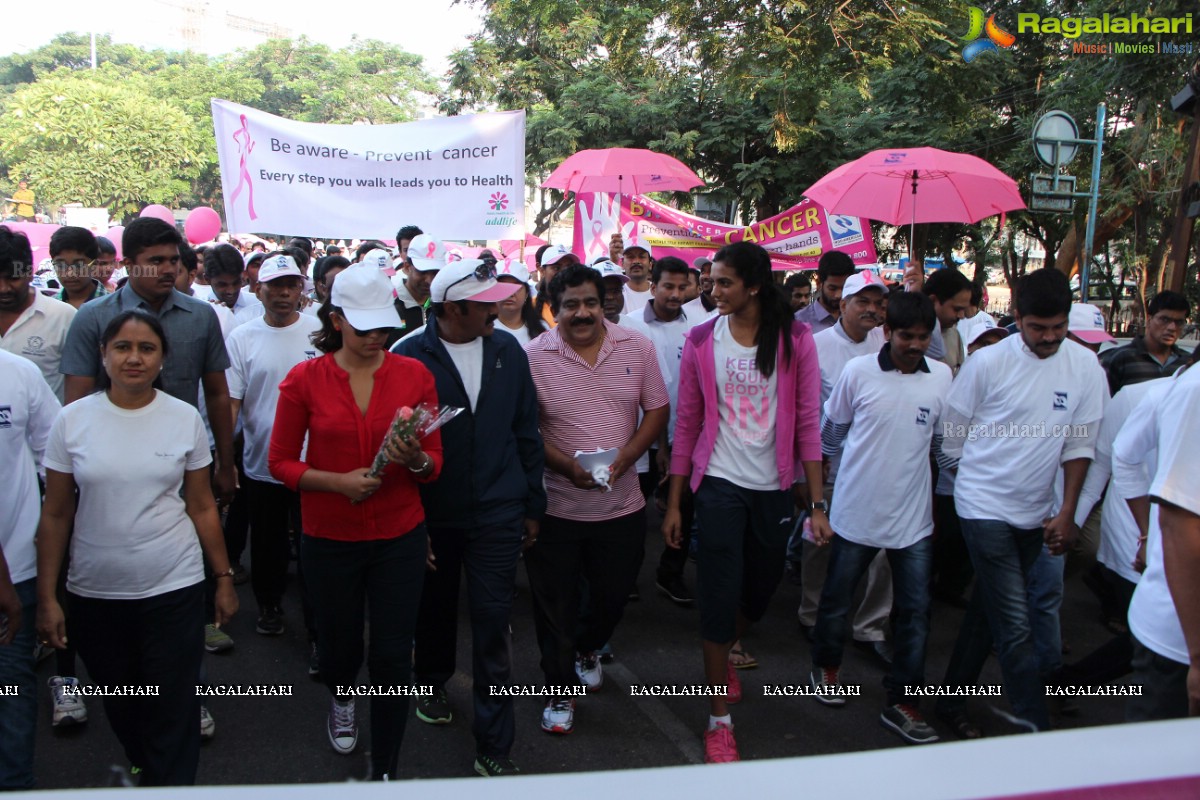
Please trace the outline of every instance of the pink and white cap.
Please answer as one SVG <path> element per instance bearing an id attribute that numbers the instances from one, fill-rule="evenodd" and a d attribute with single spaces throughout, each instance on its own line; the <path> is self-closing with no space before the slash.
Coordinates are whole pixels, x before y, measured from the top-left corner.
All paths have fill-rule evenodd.
<path id="1" fill-rule="evenodd" d="M 876 288 L 886 295 L 889 291 L 887 285 L 877 276 L 869 270 L 860 270 L 846 279 L 842 291 L 842 299 L 847 299 L 868 288 Z"/>
<path id="2" fill-rule="evenodd" d="M 1105 322 L 1103 314 L 1100 309 L 1093 305 L 1082 303 L 1073 303 L 1070 310 L 1068 322 L 1068 331 L 1083 341 L 1094 344 L 1116 340 L 1105 329 Z"/>
<path id="3" fill-rule="evenodd" d="M 530 279 L 530 275 L 529 271 L 519 258 L 511 258 L 498 262 L 497 267 L 497 278 L 505 276 L 514 278 L 521 283 L 528 283 Z"/>
<path id="4" fill-rule="evenodd" d="M 508 298 L 521 288 L 516 284 L 507 282 L 499 282 L 481 259 L 464 259 L 446 264 L 437 274 L 430 285 L 430 296 L 435 303 L 454 302 L 464 300 L 483 303 L 499 302 Z"/>
<path id="5" fill-rule="evenodd" d="M 443 269 L 446 262 L 446 252 L 442 243 L 427 234 L 421 234 L 410 241 L 407 254 L 414 267 L 420 271 L 434 271 Z"/>

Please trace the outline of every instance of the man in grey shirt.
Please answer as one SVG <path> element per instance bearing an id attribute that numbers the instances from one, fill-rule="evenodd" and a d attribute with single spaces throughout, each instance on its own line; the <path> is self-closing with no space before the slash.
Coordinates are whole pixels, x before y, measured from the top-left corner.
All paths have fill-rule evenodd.
<path id="1" fill-rule="evenodd" d="M 65 399 L 68 404 L 92 392 L 101 367 L 99 340 L 110 321 L 126 310 L 139 309 L 158 318 L 167 335 L 168 350 L 161 376 L 163 389 L 170 395 L 197 407 L 201 385 L 216 446 L 215 488 L 222 505 L 232 500 L 236 485 L 232 438 L 232 418 L 225 371 L 230 365 L 217 316 L 206 304 L 174 289 L 176 274 L 181 268 L 179 249 L 183 239 L 175 227 L 154 218 L 138 218 L 126 228 L 122 237 L 124 260 L 129 275 L 127 283 L 116 292 L 88 303 L 75 315 L 64 346 L 60 368 L 65 377 Z"/>
<path id="2" fill-rule="evenodd" d="M 833 326 L 837 322 L 840 312 L 840 304 L 842 288 L 847 278 L 857 271 L 852 259 L 841 251 L 830 251 L 822 255 L 818 263 L 817 278 L 817 289 L 813 302 L 794 314 L 796 320 L 809 324 L 814 335 Z"/>

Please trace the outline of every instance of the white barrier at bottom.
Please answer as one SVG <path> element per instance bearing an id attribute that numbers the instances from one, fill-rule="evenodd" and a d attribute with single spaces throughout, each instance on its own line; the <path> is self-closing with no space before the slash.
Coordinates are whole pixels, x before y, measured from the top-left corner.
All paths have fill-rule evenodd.
<path id="1" fill-rule="evenodd" d="M 221 787 L 225 800 L 325 800 L 334 792 L 371 800 L 389 800 L 418 791 L 422 800 L 485 798 L 489 800 L 544 798 L 642 798 L 771 797 L 789 794 L 812 798 L 886 798 L 890 800 L 968 800 L 1068 793 L 1091 799 L 1151 797 L 1166 800 L 1200 797 L 1200 719 L 1100 727 L 924 746 L 832 755 L 751 761 L 734 764 L 520 776 L 495 780 L 465 778 L 405 781 L 397 785 L 359 783 Z M 137 800 L 193 800 L 214 787 L 136 789 Z M 87 800 L 95 790 L 12 793 L 13 800 Z M 105 790 L 103 798 L 117 798 L 135 790 Z"/>

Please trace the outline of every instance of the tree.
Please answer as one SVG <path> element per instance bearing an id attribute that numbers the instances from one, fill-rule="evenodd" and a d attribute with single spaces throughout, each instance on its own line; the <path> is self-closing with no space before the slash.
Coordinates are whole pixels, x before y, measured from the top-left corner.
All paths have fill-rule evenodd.
<path id="1" fill-rule="evenodd" d="M 199 138 L 183 112 L 130 86 L 112 85 L 65 71 L 52 74 L 22 88 L 5 100 L 0 120 L 0 157 L 12 172 L 30 176 L 44 201 L 54 204 L 76 201 L 88 206 L 106 207 L 116 214 L 131 213 L 147 203 L 169 203 L 188 190 L 200 170 Z"/>

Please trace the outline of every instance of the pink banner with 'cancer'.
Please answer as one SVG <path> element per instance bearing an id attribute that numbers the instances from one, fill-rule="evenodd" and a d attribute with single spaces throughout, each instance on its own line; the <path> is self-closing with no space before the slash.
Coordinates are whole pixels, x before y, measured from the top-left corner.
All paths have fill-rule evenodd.
<path id="1" fill-rule="evenodd" d="M 877 258 L 869 223 L 858 217 L 829 214 L 824 208 L 807 199 L 780 214 L 747 226 L 733 226 L 686 214 L 641 195 L 621 196 L 619 210 L 616 206 L 617 195 L 602 193 L 585 193 L 576 196 L 573 251 L 587 263 L 608 252 L 611 234 L 621 233 L 626 247 L 638 243 L 652 246 L 654 258 L 672 255 L 691 263 L 698 255 L 710 256 L 722 246 L 739 241 L 758 243 L 771 253 L 773 267 L 778 270 L 815 270 L 820 256 L 831 249 L 846 252 L 857 265 L 875 263 Z"/>

